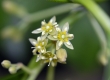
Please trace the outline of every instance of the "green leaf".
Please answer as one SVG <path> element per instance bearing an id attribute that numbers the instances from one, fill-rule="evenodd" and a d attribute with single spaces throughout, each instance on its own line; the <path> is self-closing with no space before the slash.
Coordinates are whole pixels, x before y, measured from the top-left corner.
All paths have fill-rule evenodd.
<path id="1" fill-rule="evenodd" d="M 92 26 L 89 21 L 88 17 L 86 15 L 82 17 L 79 21 L 75 23 L 70 25 L 70 27 L 72 27 L 69 32 L 69 33 L 73 33 L 74 35 L 74 39 L 72 40 L 71 41 L 74 47 L 74 50 L 67 49 L 66 46 L 65 49 L 67 50 L 68 56 L 67 63 L 72 66 L 73 66 L 78 70 L 80 71 L 81 70 L 85 71 L 92 70 L 98 66 L 97 59 L 96 61 L 97 55 L 97 53 L 100 47 L 99 46 L 99 42 L 94 30 L 93 30 Z"/>
<path id="2" fill-rule="evenodd" d="M 1 78 L 0 79 L 1 80 L 16 80 L 14 79 L 19 80 L 21 79 L 19 78 L 23 76 L 23 72 L 21 71 L 19 72 L 15 73 L 17 74 L 11 74 L 13 75 L 10 74 Z"/>

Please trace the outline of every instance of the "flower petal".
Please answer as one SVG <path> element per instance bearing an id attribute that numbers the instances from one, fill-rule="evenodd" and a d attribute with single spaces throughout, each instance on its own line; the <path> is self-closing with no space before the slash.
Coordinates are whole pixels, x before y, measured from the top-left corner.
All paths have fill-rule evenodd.
<path id="1" fill-rule="evenodd" d="M 45 25 L 46 24 L 45 20 L 40 23 L 43 25 Z"/>
<path id="2" fill-rule="evenodd" d="M 45 35 L 47 33 L 44 31 L 43 30 L 42 35 Z"/>
<path id="3" fill-rule="evenodd" d="M 57 22 L 56 22 L 54 23 L 53 24 L 53 25 L 57 25 Z"/>
<path id="4" fill-rule="evenodd" d="M 56 31 L 61 32 L 61 29 L 60 28 L 56 28 Z"/>
<path id="5" fill-rule="evenodd" d="M 57 41 L 56 46 L 56 50 L 57 50 L 62 46 L 63 42 L 61 41 Z"/>
<path id="6" fill-rule="evenodd" d="M 48 39 L 45 39 L 44 42 L 44 46 L 46 46 L 48 42 Z"/>
<path id="7" fill-rule="evenodd" d="M 60 40 L 58 45 L 61 46 L 63 44 L 62 40 L 61 42 Z"/>
<path id="8" fill-rule="evenodd" d="M 49 59 L 47 57 L 43 56 L 41 56 L 41 59 Z"/>
<path id="9" fill-rule="evenodd" d="M 74 36 L 73 34 L 68 34 L 68 39 L 71 40 L 75 37 Z"/>
<path id="10" fill-rule="evenodd" d="M 53 37 L 57 39 L 57 36 L 53 36 Z"/>
<path id="11" fill-rule="evenodd" d="M 33 49 L 32 53 L 34 54 L 32 55 L 36 55 L 37 49 Z"/>
<path id="12" fill-rule="evenodd" d="M 57 57 L 60 62 L 65 62 L 67 57 L 67 53 L 65 49 L 58 49 L 60 50 L 56 51 L 56 55 Z"/>
<path id="13" fill-rule="evenodd" d="M 37 44 L 37 40 L 30 38 L 29 39 L 30 43 L 34 46 Z"/>
<path id="14" fill-rule="evenodd" d="M 62 31 L 64 31 L 68 32 L 69 28 L 69 23 L 67 23 L 69 22 L 65 23 L 62 29 Z"/>
<path id="15" fill-rule="evenodd" d="M 47 37 L 51 40 L 57 40 L 57 38 L 55 38 L 51 35 L 50 35 Z"/>
<path id="16" fill-rule="evenodd" d="M 37 29 L 32 31 L 33 34 L 37 34 L 42 32 L 41 28 L 39 28 Z"/>
<path id="17" fill-rule="evenodd" d="M 41 37 L 38 37 L 37 40 L 38 42 L 42 40 Z"/>
<path id="18" fill-rule="evenodd" d="M 48 33 L 52 35 L 58 34 L 57 33 L 56 29 L 57 28 L 53 27 L 51 32 Z"/>
<path id="19" fill-rule="evenodd" d="M 42 40 L 43 40 L 47 37 L 48 33 L 45 33 L 45 34 L 41 36 Z"/>
<path id="20" fill-rule="evenodd" d="M 40 55 L 37 55 L 37 57 L 36 62 L 37 62 L 41 59 Z"/>
<path id="21" fill-rule="evenodd" d="M 46 51 L 45 47 L 44 49 L 43 47 L 41 50 L 41 53 L 45 53 Z"/>
<path id="22" fill-rule="evenodd" d="M 49 22 L 51 23 L 55 23 L 56 19 L 56 17 L 54 15 L 50 20 Z"/>
<path id="23" fill-rule="evenodd" d="M 70 41 L 66 42 L 64 42 L 65 46 L 69 48 L 70 49 L 74 49 Z"/>

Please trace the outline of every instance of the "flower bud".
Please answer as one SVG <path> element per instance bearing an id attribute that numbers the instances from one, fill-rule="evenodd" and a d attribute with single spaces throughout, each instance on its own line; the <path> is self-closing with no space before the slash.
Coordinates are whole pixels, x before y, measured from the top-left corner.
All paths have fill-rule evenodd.
<path id="1" fill-rule="evenodd" d="M 11 66 L 11 62 L 9 60 L 5 60 L 0 64 L 5 68 L 9 68 Z"/>
<path id="2" fill-rule="evenodd" d="M 16 12 L 16 10 L 17 6 L 13 3 L 15 2 L 9 1 L 4 1 L 3 3 L 3 7 L 5 10 L 6 11 L 10 13 L 12 13 Z"/>
<path id="3" fill-rule="evenodd" d="M 12 39 L 12 40 L 17 42 L 22 40 L 23 37 L 21 36 L 23 35 L 21 31 L 20 33 L 20 30 L 15 26 L 8 26 L 2 30 L 1 33 L 2 38 L 5 38 L 3 39 L 8 38 Z"/>
<path id="4" fill-rule="evenodd" d="M 12 1 L 5 0 L 5 2 L 4 0 L 2 5 L 5 11 L 11 14 L 14 14 L 20 17 L 23 17 L 26 13 L 27 15 L 27 11 L 25 9 L 14 2 Z"/>
<path id="5" fill-rule="evenodd" d="M 110 53 L 109 49 L 108 49 L 103 53 L 99 54 L 99 59 L 101 63 L 105 66 L 109 63 L 108 62 L 110 56 L 109 52 Z"/>
<path id="6" fill-rule="evenodd" d="M 12 66 L 9 68 L 9 72 L 12 74 L 14 74 L 18 71 L 17 70 L 16 66 Z"/>
<path id="7" fill-rule="evenodd" d="M 67 57 L 67 53 L 65 49 L 59 49 L 56 53 L 57 59 L 58 57 L 59 62 L 65 62 Z"/>

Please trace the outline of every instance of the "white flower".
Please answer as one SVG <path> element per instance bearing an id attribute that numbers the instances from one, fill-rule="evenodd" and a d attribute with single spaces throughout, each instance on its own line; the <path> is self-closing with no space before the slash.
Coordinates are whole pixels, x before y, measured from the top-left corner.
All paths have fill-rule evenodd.
<path id="1" fill-rule="evenodd" d="M 56 51 L 56 55 L 58 59 L 58 62 L 62 63 L 66 63 L 67 53 L 65 49 L 60 49 Z"/>
<path id="2" fill-rule="evenodd" d="M 48 66 L 53 65 L 51 66 L 56 66 L 57 64 L 57 56 L 53 53 L 49 51 L 48 51 L 45 53 L 39 54 L 37 57 L 36 62 L 38 62 L 40 60 L 44 61 L 42 62 L 45 63 L 49 63 Z"/>
<path id="3" fill-rule="evenodd" d="M 38 37 L 37 40 L 30 38 L 29 40 L 32 45 L 36 47 L 31 47 L 35 49 L 32 51 L 34 55 L 35 53 L 36 55 L 37 50 L 39 53 L 45 53 L 46 51 L 45 46 L 47 45 L 48 41 L 48 39 L 42 40 L 41 37 Z"/>
<path id="4" fill-rule="evenodd" d="M 62 46 L 63 42 L 67 48 L 68 47 L 70 49 L 74 49 L 70 41 L 68 40 L 72 40 L 74 37 L 74 35 L 73 34 L 69 34 L 68 32 L 69 28 L 69 24 L 67 23 L 65 23 L 65 24 L 62 29 L 62 30 L 59 28 L 55 29 L 59 32 L 58 33 L 54 35 L 50 35 L 47 37 L 51 40 L 53 40 L 57 41 L 56 46 L 56 50 L 57 50 Z"/>
<path id="5" fill-rule="evenodd" d="M 45 20 L 41 22 L 42 25 L 40 26 L 42 27 L 35 30 L 31 32 L 34 34 L 37 34 L 42 32 L 42 39 L 45 39 L 49 33 L 50 34 L 52 35 L 56 33 L 56 28 L 58 25 L 56 21 L 56 17 L 54 17 L 56 16 L 52 17 L 48 23 L 45 22 Z"/>

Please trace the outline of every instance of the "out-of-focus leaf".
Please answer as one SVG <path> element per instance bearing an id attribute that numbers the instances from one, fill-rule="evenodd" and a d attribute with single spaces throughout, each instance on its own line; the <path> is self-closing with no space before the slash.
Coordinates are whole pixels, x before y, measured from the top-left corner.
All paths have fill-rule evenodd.
<path id="1" fill-rule="evenodd" d="M 92 28 L 90 23 L 86 15 L 84 17 L 77 22 L 71 25 L 70 26 L 72 27 L 69 32 L 69 33 L 73 33 L 74 35 L 74 39 L 71 41 L 74 47 L 74 50 L 71 50 L 66 48 L 68 53 L 68 56 L 67 63 L 72 66 L 76 66 L 74 67 L 77 68 L 79 70 L 91 70 L 97 66 L 98 66 L 97 61 L 97 53 L 99 49 L 99 44 L 98 39 L 95 33 L 94 32 L 93 28 Z"/>
<path id="2" fill-rule="evenodd" d="M 100 49 L 98 54 L 98 58 L 101 63 L 106 66 L 108 63 L 108 55 L 109 57 L 107 50 L 107 40 L 104 32 L 101 27 L 97 21 L 92 15 L 88 14 L 88 16 L 92 25 L 94 25 L 91 27 L 93 27 L 96 34 L 99 39 L 98 39 L 100 43 Z"/>
<path id="3" fill-rule="evenodd" d="M 66 3 L 73 2 L 70 0 L 51 0 L 49 1 L 59 2 L 60 3 L 61 2 Z M 93 1 L 100 2 L 104 2 L 108 0 L 95 0 Z"/>
<path id="4" fill-rule="evenodd" d="M 38 63 L 35 63 L 36 59 L 36 57 L 33 57 L 30 62 L 29 61 L 28 67 L 32 69 L 33 68 L 34 68 L 36 64 L 37 67 Z M 27 72 L 25 75 L 24 73 L 24 77 L 23 75 L 22 80 L 26 80 L 28 76 Z"/>
<path id="5" fill-rule="evenodd" d="M 82 18 L 85 14 L 85 12 L 83 11 L 77 11 L 72 13 L 71 13 L 65 17 L 67 18 L 65 19 L 66 18 L 62 19 L 62 21 L 60 23 L 61 28 L 67 21 L 69 24 L 73 24 Z M 71 26 L 70 28 L 72 28 Z"/>
<path id="6" fill-rule="evenodd" d="M 14 79 L 19 80 L 20 80 L 21 76 L 23 76 L 23 72 L 21 71 L 17 73 L 12 75 L 11 74 L 0 78 L 0 80 L 16 80 Z"/>

